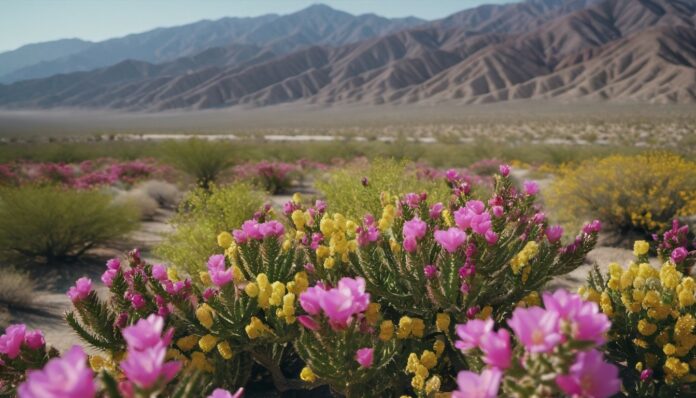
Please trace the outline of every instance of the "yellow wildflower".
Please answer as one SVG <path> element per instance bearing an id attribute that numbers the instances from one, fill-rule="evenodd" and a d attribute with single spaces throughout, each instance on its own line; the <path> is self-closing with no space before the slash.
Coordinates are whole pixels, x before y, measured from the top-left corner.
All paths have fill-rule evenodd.
<path id="1" fill-rule="evenodd" d="M 224 231 L 226 232 L 221 232 L 217 237 L 217 242 L 218 246 L 224 249 L 226 249 L 231 246 L 234 241 L 232 235 L 228 232 Z"/>
<path id="2" fill-rule="evenodd" d="M 387 341 L 391 339 L 394 333 L 394 325 L 392 321 L 390 320 L 384 320 L 380 325 L 380 330 L 379 339 L 383 341 Z"/>
<path id="3" fill-rule="evenodd" d="M 204 336 L 199 340 L 198 344 L 201 350 L 206 353 L 210 352 L 215 346 L 218 342 L 219 338 L 210 334 L 208 334 Z"/>
<path id="4" fill-rule="evenodd" d="M 442 340 L 438 339 L 434 341 L 433 348 L 433 349 L 435 353 L 438 357 L 440 357 L 444 351 L 445 347 L 445 343 Z"/>
<path id="5" fill-rule="evenodd" d="M 233 352 L 228 342 L 226 341 L 222 341 L 224 342 L 220 342 L 217 346 L 218 351 L 223 358 L 227 360 L 231 359 L 233 356 Z"/>
<path id="6" fill-rule="evenodd" d="M 178 339 L 176 343 L 177 347 L 179 347 L 181 350 L 186 352 L 192 350 L 198 343 L 199 338 L 195 335 L 190 335 Z"/>
<path id="7" fill-rule="evenodd" d="M 202 271 L 199 273 L 199 277 L 202 283 L 207 286 L 211 285 L 212 283 L 211 277 L 207 271 Z"/>
<path id="8" fill-rule="evenodd" d="M 438 331 L 443 332 L 449 332 L 449 327 L 451 320 L 449 314 L 445 313 L 438 313 L 436 316 L 436 327 Z"/>
<path id="9" fill-rule="evenodd" d="M 305 367 L 301 370 L 300 375 L 300 379 L 308 383 L 314 383 L 316 380 L 316 376 L 312 370 L 312 369 L 308 367 Z"/>
<path id="10" fill-rule="evenodd" d="M 212 363 L 206 358 L 204 353 L 197 351 L 191 354 L 191 365 L 197 370 L 205 372 L 212 373 L 215 369 Z"/>
<path id="11" fill-rule="evenodd" d="M 425 325 L 423 320 L 419 318 L 412 318 L 412 322 L 411 333 L 414 337 L 421 338 L 423 337 L 425 328 Z"/>
<path id="12" fill-rule="evenodd" d="M 403 316 L 399 322 L 399 326 L 397 332 L 397 338 L 402 339 L 408 338 L 412 331 L 413 325 L 413 320 L 407 316 Z"/>
<path id="13" fill-rule="evenodd" d="M 204 303 L 197 308 L 195 313 L 198 320 L 201 324 L 208 329 L 212 328 L 213 323 L 212 312 L 212 308 L 208 304 Z"/>
<path id="14" fill-rule="evenodd" d="M 425 387 L 426 394 L 431 394 L 439 391 L 441 387 L 441 382 L 440 378 L 436 375 L 434 376 L 433 376 L 426 382 Z"/>
<path id="15" fill-rule="evenodd" d="M 437 365 L 437 357 L 435 353 L 431 351 L 427 350 L 425 350 L 422 354 L 420 358 L 420 363 L 428 369 L 432 369 L 433 367 Z"/>
<path id="16" fill-rule="evenodd" d="M 656 329 L 657 331 L 657 326 L 653 323 L 651 323 L 645 320 L 646 319 L 641 319 L 638 323 L 638 330 L 642 335 L 646 336 L 650 336 L 655 333 Z"/>
<path id="17" fill-rule="evenodd" d="M 635 256 L 640 257 L 638 256 L 643 256 L 647 254 L 650 248 L 650 247 L 649 243 L 643 240 L 639 240 L 634 242 L 634 247 L 633 252 Z"/>

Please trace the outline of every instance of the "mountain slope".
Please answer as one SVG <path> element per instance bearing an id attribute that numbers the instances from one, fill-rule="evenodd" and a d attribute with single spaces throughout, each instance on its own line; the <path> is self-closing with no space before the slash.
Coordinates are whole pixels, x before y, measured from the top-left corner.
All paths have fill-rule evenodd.
<path id="1" fill-rule="evenodd" d="M 7 74 L 16 70 L 36 64 L 41 62 L 54 60 L 61 57 L 68 56 L 81 51 L 93 44 L 79 39 L 63 39 L 54 41 L 26 45 L 14 50 L 0 53 L 0 76 Z"/>
<path id="2" fill-rule="evenodd" d="M 263 46 L 276 53 L 286 53 L 312 45 L 341 45 L 412 27 L 424 22 L 416 18 L 389 19 L 370 14 L 356 16 L 321 5 L 315 5 L 292 14 L 280 16 L 273 14 L 250 18 L 225 18 L 214 21 L 206 20 L 186 25 L 168 28 L 161 28 L 146 32 L 108 40 L 96 43 L 82 50 L 57 59 L 51 59 L 0 75 L 0 82 L 6 83 L 49 76 L 61 73 L 90 70 L 115 64 L 128 59 L 156 63 L 164 62 L 185 56 L 190 56 L 209 48 L 240 44 Z"/>
<path id="3" fill-rule="evenodd" d="M 534 21 L 514 28 L 501 22 L 503 13 L 482 13 L 480 9 L 467 17 L 483 28 L 494 22 L 505 28 L 475 30 L 469 26 L 449 28 L 441 21 L 341 46 L 310 46 L 291 52 L 273 51 L 273 40 L 264 45 L 234 45 L 156 65 L 142 62 L 125 61 L 111 67 L 0 86 L 0 106 L 14 108 L 84 107 L 155 111 L 175 109 L 204 109 L 238 105 L 261 106 L 292 102 L 341 105 L 349 103 L 392 104 L 450 101 L 464 103 L 482 103 L 521 99 L 601 100 L 696 103 L 696 2 L 685 0 L 531 0 L 514 6 L 533 9 Z M 335 14 L 339 21 L 327 20 L 323 23 L 340 25 L 342 15 Z M 316 25 L 312 30 L 323 31 L 327 28 Z M 529 29 L 509 33 L 508 29 Z"/>

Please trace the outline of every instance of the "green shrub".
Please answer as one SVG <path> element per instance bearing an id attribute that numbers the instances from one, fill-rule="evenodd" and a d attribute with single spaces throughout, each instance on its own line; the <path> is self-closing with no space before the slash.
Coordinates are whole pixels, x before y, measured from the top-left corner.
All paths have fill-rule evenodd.
<path id="1" fill-rule="evenodd" d="M 330 206 L 329 211 L 337 212 L 353 218 L 360 218 L 367 212 L 379 217 L 382 210 L 380 198 L 383 191 L 393 195 L 397 195 L 412 192 L 427 192 L 433 201 L 445 201 L 449 194 L 449 190 L 444 180 L 430 180 L 417 178 L 414 172 L 408 169 L 409 162 L 386 159 L 376 159 L 369 164 L 335 170 L 325 180 L 316 182 L 317 188 L 325 197 Z M 365 177 L 367 184 L 362 184 Z"/>
<path id="2" fill-rule="evenodd" d="M 220 174 L 231 165 L 231 158 L 228 146 L 213 142 L 197 139 L 192 139 L 184 142 L 173 141 L 165 143 L 163 148 L 166 161 L 181 170 L 189 174 L 195 178 L 199 186 L 207 189 L 217 178 Z"/>
<path id="3" fill-rule="evenodd" d="M 102 192 L 94 190 L 82 191 L 72 190 L 49 186 L 28 186 L 19 188 L 7 188 L 0 190 L 0 244 L 2 255 L 20 255 L 26 257 L 42 257 L 48 260 L 69 258 L 79 256 L 94 246 L 127 233 L 137 226 L 138 213 L 131 206 L 114 204 L 110 196 Z"/>
<path id="4" fill-rule="evenodd" d="M 0 279 L 0 306 L 5 305 L 13 307 L 20 307 L 25 308 L 29 307 L 35 298 L 36 284 L 28 272 L 19 270 L 13 267 L 4 267 L 0 269 L 2 276 Z"/>
<path id="5" fill-rule="evenodd" d="M 156 249 L 156 253 L 171 264 L 194 275 L 200 270 L 205 269 L 206 260 L 211 255 L 219 251 L 215 238 L 220 231 L 230 230 L 240 226 L 242 222 L 250 218 L 264 203 L 264 194 L 254 190 L 248 183 L 236 183 L 220 187 L 212 185 L 209 192 L 201 187 L 189 193 L 180 206 L 179 212 L 174 218 L 172 222 L 176 229 Z"/>

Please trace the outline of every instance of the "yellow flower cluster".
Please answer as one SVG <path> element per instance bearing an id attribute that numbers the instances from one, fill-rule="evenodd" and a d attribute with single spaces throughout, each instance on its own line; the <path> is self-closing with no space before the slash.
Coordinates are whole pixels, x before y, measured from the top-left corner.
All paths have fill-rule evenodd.
<path id="1" fill-rule="evenodd" d="M 332 269 L 339 260 L 345 263 L 349 261 L 349 253 L 356 252 L 358 247 L 357 242 L 355 239 L 357 226 L 354 222 L 346 219 L 343 215 L 336 213 L 332 217 L 325 215 L 320 222 L 320 231 L 324 237 L 324 241 L 328 240 L 329 246 L 321 245 L 317 247 L 316 252 L 317 258 L 323 265 L 327 269 Z"/>
<path id="2" fill-rule="evenodd" d="M 539 248 L 537 243 L 534 241 L 529 241 L 519 253 L 510 261 L 510 265 L 512 270 L 514 274 L 518 274 L 523 270 L 523 281 L 527 281 L 526 280 L 532 268 L 527 267 L 529 263 L 538 253 Z"/>
<path id="3" fill-rule="evenodd" d="M 385 320 L 380 324 L 380 328 L 379 339 L 383 341 L 387 341 L 391 339 L 393 337 L 394 333 L 394 325 L 392 321 L 390 320 Z"/>
<path id="4" fill-rule="evenodd" d="M 659 153 L 647 153 L 633 156 L 617 155 L 598 160 L 593 159 L 579 164 L 563 166 L 558 171 L 558 176 L 546 192 L 545 198 L 549 208 L 570 226 L 579 226 L 588 215 L 601 220 L 610 226 L 655 232 L 666 229 L 674 218 L 696 213 L 696 162 L 687 160 L 677 154 Z"/>
<path id="5" fill-rule="evenodd" d="M 436 375 L 434 375 L 428 379 L 430 375 L 430 370 L 436 366 L 438 362 L 438 355 L 430 350 L 424 350 L 420 357 L 415 353 L 410 354 L 407 361 L 406 372 L 414 375 L 411 381 L 411 386 L 418 392 L 424 392 L 426 396 L 439 392 L 441 385 L 441 379 Z"/>
<path id="6" fill-rule="evenodd" d="M 284 285 L 280 280 L 269 284 L 268 277 L 263 273 L 258 274 L 255 282 L 248 283 L 244 289 L 246 294 L 250 297 L 257 298 L 260 307 L 264 309 L 268 309 L 272 306 L 281 307 L 276 309 L 276 315 L 280 318 L 284 318 L 287 323 L 291 324 L 295 322 L 295 305 L 296 297 L 307 289 L 309 284 L 308 278 L 306 273 L 303 271 L 295 274 L 293 280 Z"/>
<path id="7" fill-rule="evenodd" d="M 400 320 L 396 334 L 398 339 L 404 339 L 408 338 L 412 336 L 416 338 L 422 338 L 424 334 L 425 325 L 422 319 L 418 318 L 412 318 L 407 316 L 403 316 Z"/>
<path id="8" fill-rule="evenodd" d="M 387 204 L 383 209 L 382 215 L 378 222 L 378 227 L 380 231 L 384 232 L 388 231 L 392 227 L 396 213 L 395 205 L 391 204 Z"/>
<path id="9" fill-rule="evenodd" d="M 632 262 L 626 270 L 616 263 L 609 264 L 609 277 L 606 288 L 601 294 L 590 288 L 584 288 L 579 291 L 586 299 L 598 301 L 603 312 L 614 318 L 620 317 L 637 331 L 634 336 L 617 335 L 613 338 L 627 338 L 643 350 L 640 366 L 646 365 L 651 368 L 661 367 L 665 373 L 667 383 L 696 382 L 696 335 L 694 334 L 696 326 L 696 284 L 693 278 L 684 276 L 673 263 L 667 262 L 657 269 L 646 263 L 637 264 Z M 640 259 L 647 254 L 649 247 L 637 241 L 633 251 Z M 619 333 L 625 333 L 623 328 Z"/>
<path id="10" fill-rule="evenodd" d="M 449 328 L 451 321 L 449 314 L 445 313 L 438 313 L 436 316 L 436 327 L 437 331 L 447 333 L 445 334 L 449 333 Z"/>
<path id="11" fill-rule="evenodd" d="M 213 322 L 213 310 L 208 304 L 204 303 L 196 309 L 195 314 L 197 318 L 201 325 L 208 329 L 212 328 Z"/>
<path id="12" fill-rule="evenodd" d="M 633 252 L 636 257 L 638 257 L 646 255 L 649 251 L 650 247 L 649 243 L 643 240 L 639 240 L 634 242 L 634 245 Z"/>
<path id="13" fill-rule="evenodd" d="M 257 317 L 253 316 L 249 324 L 245 326 L 245 330 L 249 338 L 253 340 L 258 338 L 264 335 L 272 334 L 271 329 L 266 325 Z"/>

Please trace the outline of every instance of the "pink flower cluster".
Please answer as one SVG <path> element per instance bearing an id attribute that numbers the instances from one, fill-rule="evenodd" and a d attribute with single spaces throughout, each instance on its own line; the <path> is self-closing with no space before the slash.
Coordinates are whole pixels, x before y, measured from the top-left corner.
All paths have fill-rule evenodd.
<path id="1" fill-rule="evenodd" d="M 72 398 L 91 398 L 95 396 L 97 386 L 92 371 L 87 364 L 87 357 L 82 348 L 74 345 L 62 358 L 51 359 L 42 370 L 34 370 L 27 372 L 26 381 L 18 387 L 18 397 L 23 398 L 45 398 L 49 397 Z"/>
<path id="2" fill-rule="evenodd" d="M 106 265 L 107 268 L 101 277 L 102 282 L 108 287 L 112 286 L 114 281 L 119 275 L 123 277 L 127 285 L 127 290 L 124 294 L 124 299 L 130 302 L 133 310 L 141 310 L 149 305 L 146 298 L 136 289 L 134 279 L 136 276 L 145 280 L 149 279 L 148 274 L 145 269 L 138 250 L 136 249 L 129 253 L 131 268 L 126 268 L 122 267 L 121 261 L 117 258 L 110 259 Z M 152 279 L 158 282 L 171 298 L 180 298 L 186 300 L 195 300 L 192 294 L 192 284 L 190 279 L 186 278 L 182 280 L 170 280 L 168 275 L 166 266 L 160 264 L 152 265 L 151 273 Z M 171 303 L 159 295 L 154 294 L 154 305 L 156 305 L 158 315 L 163 316 L 167 316 L 173 308 Z M 117 327 L 122 327 L 122 325 L 127 319 L 128 315 L 124 313 L 117 321 Z"/>
<path id="3" fill-rule="evenodd" d="M 300 295 L 300 306 L 311 316 L 302 316 L 298 317 L 298 321 L 304 326 L 312 330 L 318 330 L 319 325 L 313 316 L 318 316 L 321 312 L 328 320 L 330 325 L 335 329 L 342 329 L 348 326 L 353 318 L 367 309 L 370 299 L 370 294 L 365 291 L 365 281 L 362 277 L 352 278 L 345 277 L 340 279 L 336 287 L 328 289 L 321 285 L 316 285 L 308 289 Z"/>
<path id="4" fill-rule="evenodd" d="M 489 244 L 492 245 L 496 243 L 498 239 L 498 235 L 493 231 L 490 212 L 486 211 L 485 205 L 482 201 L 476 200 L 470 200 L 465 205 L 454 213 L 455 222 L 459 228 L 465 231 L 469 229 L 473 232 L 484 237 Z"/>
<path id="5" fill-rule="evenodd" d="M 404 240 L 403 245 L 405 250 L 410 253 L 415 251 L 417 247 L 417 242 L 422 239 L 425 235 L 427 230 L 427 224 L 423 221 L 416 217 L 411 220 L 404 223 L 402 230 Z"/>
<path id="6" fill-rule="evenodd" d="M 262 161 L 254 163 L 247 163 L 235 166 L 233 172 L 236 178 L 243 179 L 247 179 L 259 181 L 266 189 L 272 193 L 282 192 L 291 186 L 293 176 L 298 175 L 305 171 L 312 170 L 322 170 L 328 168 L 324 164 L 302 160 L 295 163 L 289 163 L 273 161 Z"/>
<path id="7" fill-rule="evenodd" d="M 21 353 L 22 346 L 31 350 L 37 350 L 45 345 L 44 335 L 40 330 L 28 331 L 25 324 L 16 324 L 7 327 L 4 334 L 0 336 L 0 353 L 11 359 L 17 358 Z M 2 360 L 0 360 L 0 367 L 2 364 Z"/>
<path id="8" fill-rule="evenodd" d="M 378 240 L 380 236 L 380 232 L 377 227 L 374 217 L 369 214 L 363 217 L 363 225 L 358 227 L 356 231 L 356 240 L 359 246 L 363 247 Z"/>
<path id="9" fill-rule="evenodd" d="M 209 259 L 207 263 L 208 272 L 212 281 L 216 286 L 221 287 L 232 281 L 233 277 L 232 268 L 226 269 L 225 256 L 221 254 L 216 255 L 212 255 Z"/>
<path id="10" fill-rule="evenodd" d="M 86 277 L 82 277 L 77 280 L 75 286 L 69 288 L 67 294 L 70 299 L 74 304 L 85 299 L 89 295 L 92 290 L 92 280 Z"/>
<path id="11" fill-rule="evenodd" d="M 152 314 L 148 318 L 139 320 L 135 325 L 123 329 L 122 333 L 127 345 L 127 352 L 126 359 L 121 362 L 120 366 L 128 380 L 143 389 L 149 389 L 158 384 L 166 384 L 174 378 L 181 368 L 181 364 L 176 361 L 165 362 L 167 348 L 171 341 L 174 330 L 170 329 L 163 334 L 164 319 L 158 315 Z"/>
<path id="12" fill-rule="evenodd" d="M 558 346 L 569 341 L 582 341 L 600 345 L 606 343 L 606 335 L 611 325 L 606 315 L 600 312 L 596 303 L 584 301 L 579 295 L 569 293 L 560 289 L 552 294 L 547 293 L 543 295 L 544 307 L 516 308 L 507 324 L 528 354 L 554 355 Z M 496 397 L 498 388 L 493 381 L 499 383 L 504 371 L 512 365 L 513 354 L 509 332 L 504 328 L 494 331 L 493 319 L 483 320 L 474 319 L 455 328 L 460 339 L 455 344 L 456 348 L 465 351 L 479 349 L 488 368 L 488 373 L 477 375 L 466 372 L 460 375 L 459 394 L 472 394 L 455 396 Z M 619 391 L 620 384 L 617 368 L 604 362 L 601 354 L 594 350 L 578 352 L 568 374 L 558 374 L 556 378 L 558 388 L 568 395 L 598 398 L 607 398 Z"/>
<path id="13" fill-rule="evenodd" d="M 255 240 L 259 241 L 271 237 L 279 238 L 283 236 L 285 232 L 285 228 L 280 222 L 273 220 L 261 223 L 254 219 L 248 220 L 243 223 L 241 229 L 235 229 L 232 233 L 237 244 L 244 244 L 251 240 Z"/>
<path id="14" fill-rule="evenodd" d="M 20 185 L 30 183 L 45 183 L 58 184 L 79 189 L 85 189 L 105 185 L 131 185 L 141 180 L 158 176 L 162 176 L 167 173 L 168 169 L 158 165 L 152 160 L 148 159 L 123 162 L 107 158 L 90 160 L 75 164 L 59 163 L 42 163 L 18 162 L 0 165 L 0 183 L 5 184 Z"/>
<path id="15" fill-rule="evenodd" d="M 696 262 L 696 241 L 690 243 L 688 238 L 689 234 L 689 227 L 686 225 L 680 225 L 678 220 L 674 220 L 671 229 L 665 232 L 661 237 L 657 234 L 653 234 L 653 240 L 659 243 L 657 247 L 659 254 L 663 257 L 669 257 L 673 263 L 687 269 Z M 691 251 L 688 250 L 691 246 Z"/>

